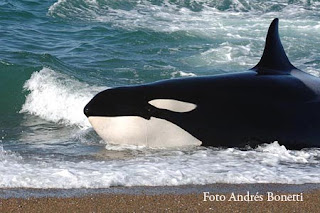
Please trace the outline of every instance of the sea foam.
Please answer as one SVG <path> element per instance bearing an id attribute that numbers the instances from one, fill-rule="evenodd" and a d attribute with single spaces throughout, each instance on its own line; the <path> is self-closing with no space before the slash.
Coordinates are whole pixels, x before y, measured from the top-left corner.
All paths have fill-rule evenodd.
<path id="1" fill-rule="evenodd" d="M 320 10 L 320 3 L 311 1 L 293 1 L 289 2 L 284 0 L 268 2 L 259 0 L 251 1 L 241 1 L 237 0 L 225 1 L 198 0 L 192 1 L 172 1 L 164 0 L 155 2 L 150 0 L 134 1 L 125 0 L 118 2 L 106 0 L 98 1 L 80 0 L 76 1 L 68 0 L 59 0 L 50 7 L 48 13 L 52 17 L 70 20 L 78 20 L 86 22 L 100 22 L 127 31 L 150 31 L 167 34 L 182 33 L 190 38 L 195 37 L 201 40 L 209 40 L 210 46 L 191 47 L 199 49 L 198 53 L 178 60 L 183 63 L 195 68 L 204 67 L 212 67 L 219 70 L 229 71 L 250 69 L 258 62 L 262 54 L 266 33 L 271 20 L 276 17 L 280 18 L 280 32 L 282 41 L 289 58 L 295 66 L 319 77 L 318 64 L 309 62 L 317 60 L 317 55 L 310 57 L 310 50 L 313 49 L 315 43 L 319 43 L 319 24 L 317 20 L 312 20 L 316 12 Z M 302 52 L 309 57 L 304 60 L 296 57 Z M 222 37 L 224 44 L 220 41 Z"/>
<path id="2" fill-rule="evenodd" d="M 275 142 L 255 149 L 244 151 L 232 148 L 228 149 L 205 148 L 201 147 L 194 149 L 155 150 L 141 147 L 131 152 L 133 156 L 122 159 L 90 160 L 67 161 L 49 158 L 45 160 L 39 158 L 26 160 L 15 153 L 0 149 L 0 170 L 1 174 L 0 181 L 0 187 L 12 188 L 17 187 L 44 188 L 103 188 L 115 186 L 170 186 L 192 184 L 235 183 L 284 183 L 288 184 L 320 183 L 319 173 L 320 169 L 319 165 L 320 149 L 315 149 L 296 151 L 291 151 Z M 112 148 L 112 154 L 126 152 L 125 148 L 121 150 Z"/>
<path id="3" fill-rule="evenodd" d="M 289 16 L 296 19 L 301 16 L 312 15 L 312 10 L 319 10 L 320 6 L 317 2 L 303 1 L 299 1 L 289 2 L 285 0 L 273 1 L 271 2 L 258 0 L 250 1 L 241 1 L 237 0 L 223 1 L 202 0 L 184 1 L 174 1 L 164 0 L 155 2 L 150 0 L 133 1 L 127 0 L 117 1 L 103 0 L 99 1 L 93 0 L 59 0 L 49 7 L 48 14 L 52 16 L 67 19 L 77 19 L 91 21 L 105 22 L 128 29 L 146 28 L 158 31 L 165 31 L 169 32 L 189 29 L 190 30 L 210 30 L 218 28 L 221 23 L 225 19 L 237 19 L 243 22 L 251 19 L 260 14 L 260 19 Z"/>

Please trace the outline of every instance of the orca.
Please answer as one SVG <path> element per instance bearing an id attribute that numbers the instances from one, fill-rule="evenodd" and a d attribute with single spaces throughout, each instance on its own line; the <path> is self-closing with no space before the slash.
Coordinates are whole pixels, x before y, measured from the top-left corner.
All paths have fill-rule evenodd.
<path id="1" fill-rule="evenodd" d="M 84 112 L 95 130 L 108 143 L 142 145 L 153 147 L 190 146 L 197 145 L 219 147 L 236 147 L 240 148 L 255 147 L 260 144 L 277 141 L 289 149 L 298 149 L 316 147 L 320 147 L 320 79 L 298 69 L 291 64 L 280 41 L 278 29 L 279 22 L 277 18 L 272 21 L 267 34 L 264 52 L 258 64 L 248 71 L 229 74 L 199 77 L 193 77 L 165 80 L 147 84 L 119 87 L 108 89 L 97 94 L 84 108 Z"/>

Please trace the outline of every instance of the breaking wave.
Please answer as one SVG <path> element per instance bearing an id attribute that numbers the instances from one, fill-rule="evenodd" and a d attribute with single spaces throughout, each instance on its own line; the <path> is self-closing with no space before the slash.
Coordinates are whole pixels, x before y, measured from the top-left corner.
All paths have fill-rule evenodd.
<path id="1" fill-rule="evenodd" d="M 102 87 L 92 86 L 72 78 L 64 74 L 56 72 L 49 68 L 44 68 L 38 72 L 35 72 L 31 75 L 30 79 L 25 82 L 24 89 L 29 92 L 23 105 L 19 113 L 27 113 L 38 116 L 49 121 L 66 124 L 67 125 L 76 125 L 83 128 L 88 128 L 90 125 L 83 113 L 83 108 L 95 94 L 106 88 Z"/>

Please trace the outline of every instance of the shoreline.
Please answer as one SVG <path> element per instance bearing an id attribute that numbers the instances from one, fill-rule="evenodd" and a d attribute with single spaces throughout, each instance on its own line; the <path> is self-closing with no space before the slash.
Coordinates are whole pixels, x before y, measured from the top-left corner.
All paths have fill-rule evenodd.
<path id="1" fill-rule="evenodd" d="M 294 193 L 307 192 L 315 190 L 320 190 L 320 183 L 291 184 L 273 183 L 254 183 L 250 184 L 244 183 L 239 184 L 219 183 L 214 184 L 200 185 L 190 185 L 168 186 L 134 186 L 130 187 L 118 186 L 107 188 L 76 188 L 64 189 L 52 188 L 46 189 L 38 188 L 0 188 L 0 199 L 15 198 L 29 198 L 56 197 L 60 198 L 75 197 L 81 197 L 91 195 L 97 195 L 101 194 L 108 195 L 117 195 L 121 194 L 134 195 L 155 195 L 174 194 L 178 195 L 189 194 L 199 194 L 205 191 L 224 193 L 229 193 L 233 192 L 238 193 L 245 193 L 249 190 L 252 194 L 256 192 L 263 193 L 270 191 L 289 193 Z"/>
<path id="2" fill-rule="evenodd" d="M 130 212 L 134 211 L 139 212 L 165 211 L 172 212 L 206 212 L 210 211 L 219 212 L 226 212 L 243 211 L 250 212 L 257 211 L 261 212 L 280 211 L 316 212 L 320 207 L 320 184 L 274 184 L 270 183 L 250 184 L 221 184 L 199 185 L 175 186 L 168 186 L 150 187 L 146 186 L 136 187 L 113 187 L 106 189 L 28 189 L 24 188 L 12 189 L 0 189 L 0 212 L 59 212 L 67 210 L 70 212 Z M 237 201 L 228 199 L 232 193 L 243 197 L 248 193 L 253 196 L 258 194 L 266 198 L 266 192 L 287 196 L 294 194 L 303 194 L 303 200 L 281 201 L 269 201 L 265 199 L 259 201 L 255 200 L 249 200 Z M 213 195 L 224 196 L 228 198 L 224 201 L 211 200 L 204 201 L 204 192 L 208 192 Z"/>

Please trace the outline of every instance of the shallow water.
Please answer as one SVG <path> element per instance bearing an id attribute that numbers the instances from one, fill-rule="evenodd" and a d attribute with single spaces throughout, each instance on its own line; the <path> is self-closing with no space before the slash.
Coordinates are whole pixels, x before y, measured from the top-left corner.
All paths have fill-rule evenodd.
<path id="1" fill-rule="evenodd" d="M 193 147 L 178 149 L 152 149 L 145 147 L 122 147 L 109 145 L 102 141 L 92 129 L 82 111 L 85 104 L 98 92 L 106 88 L 121 85 L 131 85 L 164 79 L 244 71 L 254 66 L 259 60 L 263 50 L 266 33 L 269 25 L 273 18 L 280 17 L 280 33 L 284 47 L 292 63 L 297 67 L 319 77 L 320 63 L 320 1 L 251 1 L 237 0 L 227 1 L 201 0 L 185 1 L 163 0 L 159 1 L 151 0 L 58 0 L 45 1 L 25 0 L 5 0 L 0 3 L 0 151 L 0 187 L 63 188 L 94 188 L 116 186 L 153 186 L 222 183 L 320 183 L 320 149 L 312 149 L 297 151 L 288 150 L 276 142 L 253 149 L 246 150 Z"/>

